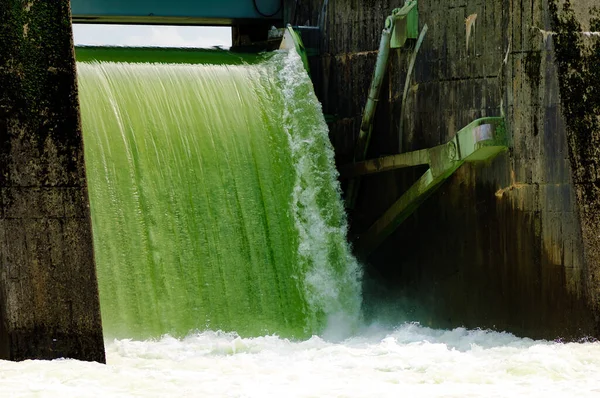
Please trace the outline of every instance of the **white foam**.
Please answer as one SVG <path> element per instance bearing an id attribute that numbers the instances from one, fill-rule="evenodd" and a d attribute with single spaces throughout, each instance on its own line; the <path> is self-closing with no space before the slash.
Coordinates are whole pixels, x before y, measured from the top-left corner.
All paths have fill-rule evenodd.
<path id="1" fill-rule="evenodd" d="M 361 304 L 361 289 L 362 269 L 352 254 L 347 241 L 347 223 L 334 161 L 334 152 L 328 136 L 328 130 L 320 104 L 313 90 L 311 81 L 297 52 L 292 49 L 275 55 L 273 64 L 280 66 L 277 75 L 282 90 L 283 116 L 283 127 L 287 136 L 296 172 L 296 179 L 291 201 L 295 226 L 299 236 L 298 253 L 304 277 L 303 284 L 312 318 L 316 319 L 321 312 L 327 316 L 325 328 L 328 336 L 347 337 L 358 323 Z"/>
<path id="2" fill-rule="evenodd" d="M 107 366 L 71 360 L 10 362 L 0 360 L 0 396 L 83 397 L 112 396 L 179 397 L 447 397 L 481 396 L 576 397 L 597 396 L 600 392 L 600 343 L 572 343 L 566 344 L 518 338 L 510 334 L 475 330 L 456 329 L 451 331 L 435 330 L 412 324 L 405 324 L 393 331 L 372 327 L 364 330 L 361 335 L 336 344 L 317 337 L 299 343 L 272 336 L 244 339 L 232 334 L 206 332 L 190 336 L 182 340 L 166 337 L 158 341 L 141 341 L 119 340 L 107 344 Z"/>

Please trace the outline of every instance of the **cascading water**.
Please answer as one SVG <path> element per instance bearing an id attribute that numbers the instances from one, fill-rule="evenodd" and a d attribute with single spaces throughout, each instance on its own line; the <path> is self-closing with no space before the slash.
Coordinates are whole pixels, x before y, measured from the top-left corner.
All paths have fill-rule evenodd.
<path id="1" fill-rule="evenodd" d="M 100 62 L 78 63 L 80 97 L 102 314 L 105 332 L 108 336 L 143 338 L 169 334 L 181 337 L 195 330 L 232 330 L 245 337 L 269 334 L 300 338 L 323 332 L 332 323 L 356 327 L 361 302 L 360 270 L 346 243 L 346 221 L 325 121 L 299 56 L 294 50 L 272 54 L 253 64 L 231 65 L 141 64 Z"/>
<path id="2" fill-rule="evenodd" d="M 360 304 L 359 269 L 345 242 L 345 222 L 332 163 L 332 153 L 320 109 L 297 54 L 278 53 L 254 65 L 177 65 L 93 63 L 79 65 L 81 99 L 103 317 L 106 335 L 127 337 L 107 342 L 107 365 L 72 360 L 0 362 L 0 396 L 78 396 L 325 397 L 399 397 L 532 396 L 596 397 L 600 392 L 600 342 L 568 343 L 535 341 L 493 331 L 435 330 L 394 319 L 391 326 L 363 325 L 351 338 L 333 342 L 326 333 L 303 340 L 289 340 L 280 336 L 302 337 L 356 323 Z M 167 333 L 175 336 L 141 340 L 134 339 Z M 213 58 L 233 58 L 228 54 L 212 54 Z M 399 312 L 400 302 L 394 300 L 394 314 Z"/>

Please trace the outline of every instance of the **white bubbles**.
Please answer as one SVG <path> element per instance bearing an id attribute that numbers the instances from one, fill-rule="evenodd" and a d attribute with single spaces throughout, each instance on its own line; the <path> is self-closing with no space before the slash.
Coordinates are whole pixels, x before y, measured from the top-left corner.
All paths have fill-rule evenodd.
<path id="1" fill-rule="evenodd" d="M 155 341 L 116 340 L 107 344 L 107 366 L 71 360 L 9 362 L 0 360 L 0 396 L 68 396 L 95 397 L 99 396 L 256 397 L 453 397 L 476 396 L 593 397 L 600 392 L 600 343 L 559 343 L 518 338 L 511 334 L 460 328 L 452 330 L 438 330 L 407 323 L 392 330 L 373 327 L 365 328 L 360 335 L 341 341 L 315 336 L 305 341 L 294 341 L 272 336 L 241 338 L 236 334 L 209 331 L 178 339 L 167 336 Z"/>
<path id="2" fill-rule="evenodd" d="M 282 92 L 284 130 L 287 135 L 296 174 L 295 186 L 292 195 L 293 218 L 299 235 L 298 254 L 308 304 L 316 323 L 324 321 L 318 319 L 320 313 L 325 315 L 325 334 L 339 338 L 348 336 L 358 324 L 362 296 L 361 287 L 361 268 L 352 254 L 347 241 L 347 223 L 334 161 L 334 151 L 329 141 L 327 125 L 322 114 L 321 106 L 314 93 L 310 79 L 305 70 L 299 55 L 293 50 L 277 54 L 273 58 Z"/>

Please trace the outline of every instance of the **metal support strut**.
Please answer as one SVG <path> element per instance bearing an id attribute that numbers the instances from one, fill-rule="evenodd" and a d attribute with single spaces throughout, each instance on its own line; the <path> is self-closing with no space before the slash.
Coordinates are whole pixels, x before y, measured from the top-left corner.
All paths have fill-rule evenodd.
<path id="1" fill-rule="evenodd" d="M 507 142 L 504 119 L 500 117 L 488 117 L 475 120 L 457 133 L 455 137 L 445 144 L 431 148 L 359 162 L 340 168 L 341 178 L 354 178 L 364 175 L 382 172 L 402 168 L 423 165 L 429 165 L 429 169 L 363 234 L 355 241 L 355 246 L 362 255 L 367 255 L 371 252 L 389 236 L 406 218 L 412 214 L 425 199 L 434 192 L 436 188 L 456 171 L 464 162 L 488 161 L 507 148 Z"/>
<path id="2" fill-rule="evenodd" d="M 398 48 L 405 45 L 408 39 L 417 39 L 418 22 L 417 0 L 407 0 L 404 6 L 401 8 L 393 10 L 391 15 L 386 18 L 385 27 L 382 32 L 378 55 L 374 72 L 368 96 L 355 149 L 354 161 L 359 162 L 365 159 L 371 135 L 373 121 L 378 101 L 382 83 L 387 67 L 390 50 L 390 48 Z M 353 208 L 360 183 L 360 179 L 353 179 L 349 184 L 347 191 L 346 207 Z"/>
<path id="3" fill-rule="evenodd" d="M 390 48 L 399 48 L 405 45 L 408 39 L 417 39 L 418 27 L 418 13 L 416 0 L 407 0 L 403 8 L 394 10 L 386 19 L 386 25 L 382 33 L 379 51 L 356 145 L 353 163 L 340 168 L 341 177 L 350 179 L 346 197 L 346 206 L 350 209 L 354 208 L 361 176 L 401 168 L 428 165 L 429 169 L 362 235 L 354 242 L 358 252 L 366 256 L 380 244 L 408 217 L 451 175 L 465 162 L 489 160 L 507 148 L 507 142 L 503 119 L 496 117 L 483 118 L 474 121 L 459 131 L 454 138 L 445 144 L 430 148 L 406 153 L 402 153 L 402 125 L 405 114 L 407 93 L 417 54 L 427 32 L 427 24 L 423 27 L 410 57 L 403 95 L 398 134 L 399 143 L 398 154 L 365 161 L 372 130 L 373 120 L 389 56 Z"/>

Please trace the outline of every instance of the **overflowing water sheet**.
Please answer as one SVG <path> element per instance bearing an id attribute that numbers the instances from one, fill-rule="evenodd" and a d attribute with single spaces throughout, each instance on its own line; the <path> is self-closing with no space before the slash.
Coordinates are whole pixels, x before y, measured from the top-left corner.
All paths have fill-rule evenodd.
<path id="1" fill-rule="evenodd" d="M 78 65 L 81 108 L 102 316 L 106 336 L 145 338 L 169 334 L 180 337 L 197 330 L 231 330 L 243 336 L 274 334 L 284 337 L 304 338 L 327 331 L 329 325 L 346 324 L 348 332 L 357 326 L 361 302 L 360 269 L 346 241 L 346 220 L 326 124 L 309 78 L 296 51 L 275 53 L 250 63 L 223 64 L 229 57 L 221 56 L 218 64 L 184 64 L 85 62 Z"/>

